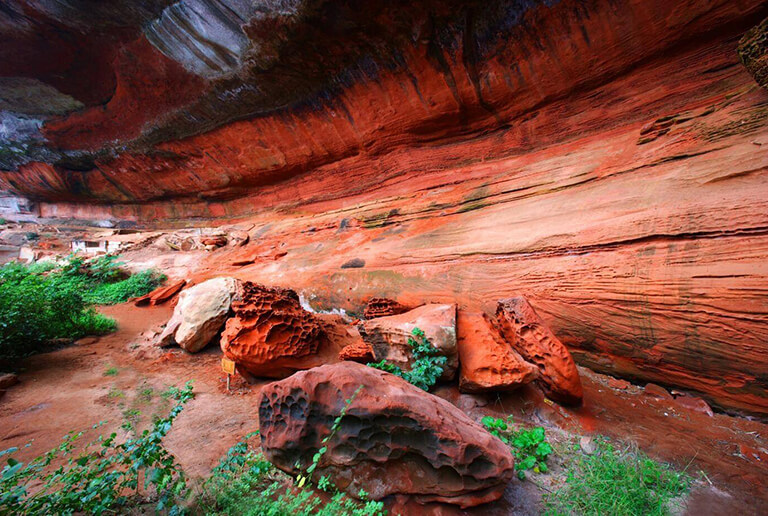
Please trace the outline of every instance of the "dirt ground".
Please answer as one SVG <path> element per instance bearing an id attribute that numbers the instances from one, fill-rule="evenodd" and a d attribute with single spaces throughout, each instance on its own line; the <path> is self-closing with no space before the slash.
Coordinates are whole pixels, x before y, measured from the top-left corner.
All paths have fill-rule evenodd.
<path id="1" fill-rule="evenodd" d="M 171 405 L 159 394 L 167 388 L 193 379 L 196 396 L 178 418 L 165 442 L 191 477 L 205 476 L 229 447 L 247 433 L 258 429 L 258 404 L 260 384 L 250 385 L 236 377 L 228 393 L 220 364 L 220 350 L 213 345 L 195 356 L 176 348 L 165 352 L 145 349 L 142 333 L 167 321 L 173 309 L 168 306 L 140 308 L 127 304 L 102 308 L 102 312 L 118 321 L 118 332 L 97 339 L 86 338 L 73 345 L 18 362 L 21 382 L 10 389 L 0 401 L 0 449 L 33 443 L 19 454 L 21 460 L 53 448 L 68 431 L 86 429 L 102 421 L 107 421 L 99 430 L 90 430 L 85 438 L 117 428 L 126 418 L 136 420 L 139 427 L 147 424 L 153 413 L 162 413 Z M 668 399 L 658 399 L 643 393 L 642 389 L 581 369 L 585 391 L 585 404 L 578 409 L 566 409 L 545 401 L 541 393 L 532 386 L 508 395 L 490 397 L 462 395 L 452 386 L 439 387 L 436 392 L 478 419 L 487 414 L 502 416 L 512 413 L 517 421 L 546 426 L 551 440 L 561 444 L 562 450 L 579 435 L 606 435 L 628 443 L 634 443 L 654 458 L 671 462 L 698 478 L 683 514 L 765 514 L 768 509 L 768 424 L 720 414 L 711 416 Z M 394 502 L 392 513 L 417 514 L 539 514 L 542 487 L 552 486 L 551 477 L 522 482 L 514 479 L 502 500 L 467 512 L 439 506 L 421 507 Z M 554 459 L 553 474 L 557 474 L 562 457 Z"/>

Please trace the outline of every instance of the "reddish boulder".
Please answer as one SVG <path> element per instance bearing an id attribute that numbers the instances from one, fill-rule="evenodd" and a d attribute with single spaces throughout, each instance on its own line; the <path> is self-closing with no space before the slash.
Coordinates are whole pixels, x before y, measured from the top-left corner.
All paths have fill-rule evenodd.
<path id="1" fill-rule="evenodd" d="M 282 378 L 302 369 L 318 366 L 328 361 L 323 344 L 327 344 L 321 322 L 316 316 L 302 308 L 297 294 L 292 290 L 274 287 L 268 287 L 247 281 L 243 287 L 242 300 L 231 303 L 235 315 L 228 320 L 221 341 L 221 347 L 226 357 L 237 363 L 240 368 L 255 376 L 275 378 Z"/>
<path id="2" fill-rule="evenodd" d="M 411 309 L 394 300 L 386 298 L 374 297 L 369 300 L 364 310 L 364 318 L 367 319 L 396 315 L 409 311 Z"/>
<path id="3" fill-rule="evenodd" d="M 438 350 L 438 356 L 444 356 L 448 359 L 440 379 L 445 380 L 453 379 L 458 368 L 458 354 L 456 342 L 456 304 L 428 304 L 398 315 L 377 318 L 361 322 L 358 327 L 363 340 L 372 346 L 376 361 L 386 360 L 406 370 L 410 368 L 412 346 L 409 343 L 414 327 L 422 330 L 431 344 Z"/>
<path id="4" fill-rule="evenodd" d="M 311 465 L 313 456 L 322 445 L 327 448 L 312 476 L 328 475 L 338 488 L 354 496 L 364 488 L 375 501 L 390 495 L 412 495 L 420 502 L 445 502 L 467 507 L 498 499 L 513 476 L 513 459 L 509 448 L 449 402 L 428 393 L 391 374 L 352 362 L 345 362 L 300 372 L 282 381 L 269 384 L 262 389 L 259 410 L 262 447 L 267 458 L 280 469 L 295 474 Z M 323 443 L 348 399 L 352 400 L 333 437 L 327 443 Z"/>
<path id="5" fill-rule="evenodd" d="M 352 361 L 364 364 L 374 361 L 374 355 L 373 350 L 370 345 L 364 342 L 358 342 L 346 346 L 340 351 L 338 357 L 340 361 Z"/>
<path id="6" fill-rule="evenodd" d="M 524 359 L 538 366 L 542 374 L 540 382 L 549 398 L 564 404 L 580 404 L 583 396 L 582 387 L 578 371 L 571 355 L 565 346 L 544 323 L 524 297 L 499 300 L 496 313 L 502 335 Z"/>
<path id="7" fill-rule="evenodd" d="M 470 393 L 511 390 L 539 378 L 539 372 L 536 366 L 525 361 L 503 338 L 491 320 L 483 313 L 469 313 L 459 310 L 458 315 L 458 349 L 460 364 L 459 389 L 463 392 Z"/>
<path id="8" fill-rule="evenodd" d="M 134 306 L 145 306 L 149 305 L 154 306 L 164 303 L 171 299 L 179 292 L 183 289 L 187 282 L 186 280 L 181 280 L 169 285 L 159 287 L 146 295 L 134 299 Z"/>

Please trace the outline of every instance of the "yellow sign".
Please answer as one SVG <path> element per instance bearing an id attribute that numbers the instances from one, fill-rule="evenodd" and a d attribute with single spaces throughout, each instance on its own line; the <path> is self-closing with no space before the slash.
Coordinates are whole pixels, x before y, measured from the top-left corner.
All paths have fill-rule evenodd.
<path id="1" fill-rule="evenodd" d="M 222 358 L 221 361 L 221 365 L 222 369 L 226 374 L 230 375 L 234 375 L 235 373 L 235 362 L 226 358 Z"/>

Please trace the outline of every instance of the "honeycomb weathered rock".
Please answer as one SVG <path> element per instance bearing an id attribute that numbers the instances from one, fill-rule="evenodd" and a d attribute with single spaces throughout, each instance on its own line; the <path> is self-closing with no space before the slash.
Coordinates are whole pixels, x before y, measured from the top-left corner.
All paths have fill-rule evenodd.
<path id="1" fill-rule="evenodd" d="M 387 316 L 397 315 L 408 311 L 411 309 L 393 300 L 388 298 L 374 297 L 369 300 L 364 310 L 364 315 L 365 319 L 370 319 Z"/>
<path id="2" fill-rule="evenodd" d="M 297 294 L 293 290 L 265 286 L 250 282 L 246 282 L 243 287 L 243 300 L 231 303 L 235 315 L 228 320 L 221 341 L 221 347 L 226 357 L 237 363 L 239 367 L 256 376 L 281 378 L 301 369 L 317 366 L 325 362 L 319 353 L 324 333 L 321 323 L 314 315 L 301 307 Z"/>
<path id="3" fill-rule="evenodd" d="M 542 321 L 531 305 L 522 297 L 503 299 L 498 302 L 496 316 L 499 322 L 502 335 L 523 358 L 539 367 L 541 374 L 540 382 L 544 388 L 547 396 L 556 401 L 567 404 L 578 404 L 582 402 L 583 392 L 579 374 L 572 356 L 566 347 Z"/>
<path id="4" fill-rule="evenodd" d="M 320 460 L 314 476 L 328 475 L 338 488 L 354 496 L 363 488 L 376 500 L 391 495 L 413 495 L 420 502 L 439 501 L 467 507 L 498 499 L 513 475 L 513 459 L 509 448 L 449 402 L 428 393 L 391 374 L 352 362 L 343 362 L 300 372 L 284 380 L 266 385 L 260 394 L 259 415 L 263 451 L 269 460 L 283 470 L 293 473 L 307 469 L 320 446 L 327 446 L 327 451 Z M 347 399 L 352 400 L 333 437 L 324 445 L 321 441 L 329 434 Z"/>

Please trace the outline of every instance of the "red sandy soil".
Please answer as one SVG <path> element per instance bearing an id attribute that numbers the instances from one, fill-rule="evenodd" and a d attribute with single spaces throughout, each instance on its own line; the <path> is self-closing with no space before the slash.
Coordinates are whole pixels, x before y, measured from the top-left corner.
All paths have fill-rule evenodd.
<path id="1" fill-rule="evenodd" d="M 197 397 L 186 406 L 165 442 L 191 476 L 204 476 L 229 447 L 245 434 L 258 428 L 256 400 L 261 384 L 249 385 L 237 377 L 228 393 L 219 364 L 220 352 L 215 345 L 194 356 L 175 348 L 155 358 L 144 358 L 131 344 L 141 341 L 140 333 L 169 319 L 171 307 L 138 308 L 129 304 L 102 308 L 102 312 L 118 320 L 119 330 L 92 343 L 84 343 L 29 358 L 19 364 L 21 383 L 10 389 L 0 402 L 0 450 L 33 442 L 33 446 L 19 453 L 22 460 L 54 447 L 68 431 L 85 429 L 103 420 L 109 421 L 98 433 L 119 427 L 124 409 L 141 409 L 146 421 L 154 411 L 164 411 L 168 405 L 156 393 L 150 401 L 142 401 L 138 392 L 150 386 L 158 393 L 171 385 L 179 386 L 192 379 Z M 461 396 L 453 386 L 440 387 L 436 392 L 473 416 L 514 414 L 516 421 L 547 426 L 552 440 L 564 439 L 569 433 L 587 435 L 601 434 L 635 444 L 656 459 L 668 461 L 696 475 L 703 469 L 707 479 L 696 483 L 684 514 L 761 514 L 768 508 L 768 490 L 764 489 L 768 471 L 768 424 L 715 413 L 714 417 L 681 406 L 673 400 L 653 398 L 631 384 L 625 389 L 611 388 L 610 378 L 581 369 L 585 403 L 580 409 L 567 409 L 545 402 L 543 396 L 533 387 L 501 396 Z M 539 514 L 540 490 L 533 482 L 512 481 L 502 500 L 470 511 L 458 512 L 451 508 L 395 506 L 405 514 Z M 117 368 L 117 376 L 105 376 L 106 369 Z"/>

